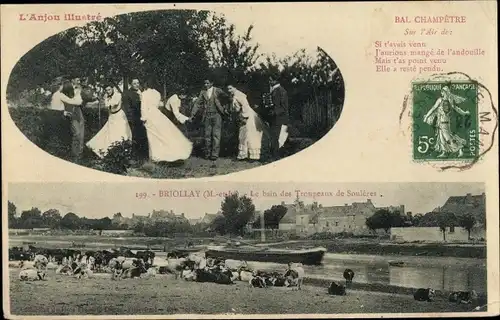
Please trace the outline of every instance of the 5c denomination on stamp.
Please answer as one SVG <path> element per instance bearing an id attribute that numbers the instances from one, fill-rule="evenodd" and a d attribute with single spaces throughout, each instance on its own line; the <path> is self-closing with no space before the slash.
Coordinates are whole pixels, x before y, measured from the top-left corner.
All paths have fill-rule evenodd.
<path id="1" fill-rule="evenodd" d="M 400 116 L 400 125 L 409 120 L 408 126 L 402 126 L 405 131 L 410 129 L 411 134 L 412 160 L 432 164 L 443 170 L 454 168 L 463 170 L 469 168 L 491 149 L 493 145 L 498 122 L 498 114 L 493 102 L 491 94 L 486 87 L 479 82 L 460 72 L 433 75 L 426 79 L 414 79 L 411 84 L 411 91 L 405 98 L 402 112 Z M 408 117 L 403 116 L 407 113 Z"/>

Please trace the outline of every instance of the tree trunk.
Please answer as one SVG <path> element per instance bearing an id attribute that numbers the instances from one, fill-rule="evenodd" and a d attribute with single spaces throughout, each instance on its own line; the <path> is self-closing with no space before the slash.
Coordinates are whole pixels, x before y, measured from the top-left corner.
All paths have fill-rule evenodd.
<path id="1" fill-rule="evenodd" d="M 166 77 L 167 73 L 165 68 L 164 70 L 163 75 L 162 79 L 163 77 L 163 96 L 166 103 L 167 96 L 167 92 Z"/>
<path id="2" fill-rule="evenodd" d="M 468 240 L 471 240 L 471 235 L 470 237 L 471 231 L 471 229 L 466 230 L 468 231 Z"/>

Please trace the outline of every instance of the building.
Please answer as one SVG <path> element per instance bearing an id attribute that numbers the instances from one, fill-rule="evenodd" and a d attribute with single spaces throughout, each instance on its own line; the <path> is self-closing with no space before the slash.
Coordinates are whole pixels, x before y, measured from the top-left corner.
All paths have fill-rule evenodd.
<path id="1" fill-rule="evenodd" d="M 195 225 L 201 223 L 202 219 L 203 218 L 191 218 L 193 219 L 188 219 L 190 224 L 193 225 Z"/>
<path id="2" fill-rule="evenodd" d="M 356 234 L 367 234 L 369 231 L 366 226 L 366 219 L 379 210 L 385 209 L 393 212 L 397 211 L 404 215 L 405 211 L 404 205 L 384 207 L 377 207 L 372 203 L 371 199 L 367 199 L 366 202 L 355 202 L 351 204 L 346 204 L 342 206 L 333 206 L 325 207 L 320 204 L 314 203 L 309 205 L 305 205 L 297 199 L 292 205 L 285 205 L 288 209 L 287 213 L 280 222 L 279 227 L 280 230 L 294 232 L 300 235 L 307 235 L 319 232 L 324 232 L 337 233 L 346 232 Z"/>
<path id="3" fill-rule="evenodd" d="M 405 209 L 404 205 L 381 207 L 376 207 L 370 199 L 367 199 L 366 202 L 355 202 L 351 204 L 344 204 L 344 206 L 340 206 L 322 207 L 318 219 L 319 231 L 324 232 L 339 233 L 344 232 L 356 234 L 366 234 L 370 232 L 366 226 L 366 219 L 373 215 L 376 212 L 383 209 L 393 212 L 398 212 L 402 215 L 405 215 Z"/>
<path id="4" fill-rule="evenodd" d="M 405 228 L 391 228 L 390 232 L 391 236 L 391 240 L 409 242 L 415 241 L 436 242 L 468 242 L 468 231 L 460 227 L 447 227 L 443 235 L 442 230 L 438 227 L 407 227 Z M 476 240 L 485 239 L 485 229 L 479 226 L 477 226 L 471 230 L 470 238 Z"/>
<path id="5" fill-rule="evenodd" d="M 473 195 L 469 193 L 464 196 L 452 196 L 448 198 L 444 205 L 433 210 L 433 212 L 448 212 L 456 214 L 454 215 L 472 214 L 476 219 L 479 225 L 485 226 L 486 220 L 486 202 L 485 193 L 478 195 Z"/>
<path id="6" fill-rule="evenodd" d="M 476 218 L 477 224 L 471 229 L 470 237 L 477 240 L 486 238 L 486 204 L 485 193 L 478 195 L 473 195 L 469 193 L 464 196 L 450 196 L 442 206 L 438 207 L 428 214 L 437 214 L 440 212 L 452 213 L 458 216 L 465 214 L 471 214 Z M 435 226 L 402 228 L 391 228 L 391 239 L 398 241 L 412 241 L 449 242 L 457 241 L 462 242 L 468 241 L 468 231 L 458 226 L 451 226 L 447 227 L 444 233 L 436 224 Z"/>
<path id="7" fill-rule="evenodd" d="M 200 223 L 207 224 L 211 224 L 217 216 L 218 215 L 222 213 L 218 212 L 217 214 L 213 214 L 205 213 L 204 217 L 201 218 Z"/>

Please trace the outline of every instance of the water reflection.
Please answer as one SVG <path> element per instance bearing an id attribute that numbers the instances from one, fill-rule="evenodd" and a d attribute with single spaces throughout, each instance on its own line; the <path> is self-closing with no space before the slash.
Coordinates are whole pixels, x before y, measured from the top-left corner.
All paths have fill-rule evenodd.
<path id="1" fill-rule="evenodd" d="M 486 292 L 487 283 L 486 280 L 486 268 L 480 265 L 468 266 L 462 266 L 458 263 L 454 265 L 436 267 L 416 266 L 405 266 L 403 267 L 391 266 L 386 262 L 368 262 L 346 261 L 329 259 L 325 259 L 323 266 L 305 266 L 304 268 L 308 277 L 336 280 L 344 281 L 343 277 L 343 273 L 346 268 L 352 269 L 355 273 L 355 282 L 368 283 L 378 283 L 412 288 L 431 287 L 438 290 L 451 291 L 464 291 L 475 290 L 478 292 Z M 265 270 L 286 270 L 286 265 L 266 263 L 252 262 L 248 262 L 250 267 L 254 269 Z"/>

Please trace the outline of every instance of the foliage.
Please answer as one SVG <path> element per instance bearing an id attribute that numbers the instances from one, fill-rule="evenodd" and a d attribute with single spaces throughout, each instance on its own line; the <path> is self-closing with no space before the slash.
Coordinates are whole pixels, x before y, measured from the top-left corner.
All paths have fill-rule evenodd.
<path id="1" fill-rule="evenodd" d="M 229 195 L 226 195 L 221 205 L 221 211 L 224 219 L 220 218 L 216 219 L 212 224 L 212 229 L 222 234 L 227 234 L 225 233 L 242 235 L 244 234 L 245 228 L 255 214 L 255 207 L 251 199 L 245 195 L 241 196 L 236 192 Z"/>
<path id="2" fill-rule="evenodd" d="M 384 229 L 387 233 L 391 227 L 400 227 L 404 226 L 405 219 L 401 215 L 399 211 L 390 211 L 386 209 L 381 209 L 376 211 L 372 216 L 366 219 L 366 225 L 370 230 Z"/>
<path id="3" fill-rule="evenodd" d="M 17 209 L 14 203 L 8 201 L 8 226 L 12 228 L 12 227 L 16 225 L 17 221 L 16 217 L 17 213 Z"/>
<path id="4" fill-rule="evenodd" d="M 285 206 L 281 205 L 273 205 L 272 207 L 264 211 L 264 227 L 267 229 L 278 229 L 280 220 L 282 219 L 287 212 L 288 209 Z M 261 228 L 261 224 L 260 217 L 253 222 L 252 227 L 255 228 Z"/>
<path id="5" fill-rule="evenodd" d="M 122 140 L 113 143 L 106 151 L 102 150 L 100 154 L 104 156 L 97 164 L 98 168 L 104 171 L 117 174 L 124 174 L 130 166 L 129 160 L 133 158 L 132 150 L 133 142 L 130 140 L 126 140 L 122 138 Z"/>
<path id="6" fill-rule="evenodd" d="M 477 221 L 474 215 L 470 214 L 466 214 L 459 216 L 458 221 L 459 225 L 468 232 L 468 238 L 470 241 L 470 235 L 471 231 L 475 225 Z"/>
<path id="7" fill-rule="evenodd" d="M 122 80 L 126 85 L 133 78 L 151 80 L 155 86 L 165 97 L 184 88 L 192 96 L 198 95 L 203 80 L 208 77 L 215 78 L 216 85 L 223 87 L 230 82 L 246 93 L 252 106 L 262 105 L 262 94 L 269 91 L 268 81 L 269 75 L 278 75 L 283 86 L 289 92 L 291 127 L 302 137 L 320 137 L 332 127 L 340 115 L 344 99 L 343 79 L 335 63 L 324 51 L 318 48 L 314 56 L 302 50 L 279 60 L 274 56 L 265 56 L 259 52 L 259 45 L 252 37 L 253 25 L 248 26 L 242 35 L 237 34 L 235 26 L 227 21 L 223 15 L 206 11 L 184 10 L 159 10 L 124 14 L 106 18 L 102 21 L 90 23 L 64 31 L 40 43 L 21 58 L 14 68 L 8 83 L 8 100 L 19 106 L 38 106 L 47 103 L 50 95 L 38 92 L 35 88 L 44 88 L 42 92 L 55 90 L 53 80 L 60 76 L 79 76 L 93 83 L 109 81 L 116 85 Z M 319 114 L 305 124 L 304 114 Z M 320 98 L 326 94 L 334 99 L 326 101 Z M 92 132 L 86 130 L 86 135 L 93 136 Z M 235 145 L 229 142 L 227 146 Z M 228 128 L 233 126 L 232 121 Z M 25 97 L 21 99 L 22 92 Z"/>

